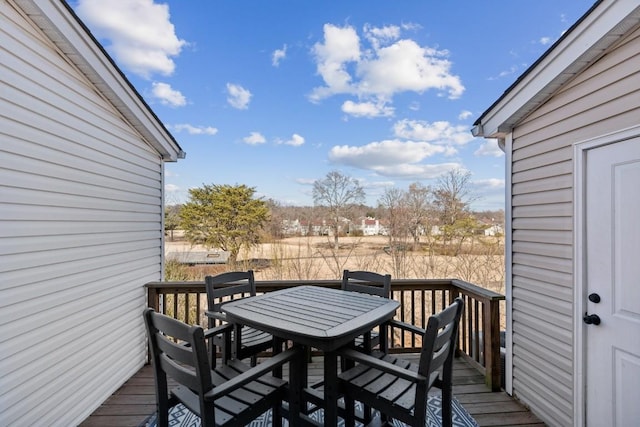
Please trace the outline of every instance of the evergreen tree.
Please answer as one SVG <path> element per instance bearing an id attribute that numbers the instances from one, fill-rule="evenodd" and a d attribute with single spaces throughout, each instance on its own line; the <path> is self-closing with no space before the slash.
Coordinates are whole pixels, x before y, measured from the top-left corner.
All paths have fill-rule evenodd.
<path id="1" fill-rule="evenodd" d="M 219 248 L 229 253 L 229 264 L 231 269 L 235 269 L 239 253 L 243 247 L 248 248 L 258 243 L 261 230 L 269 218 L 269 210 L 267 204 L 261 199 L 254 198 L 255 189 L 244 185 L 204 185 L 203 187 L 189 190 L 189 200 L 182 208 L 180 214 L 182 228 L 188 241 L 194 244 L 201 244 L 209 248 Z"/>

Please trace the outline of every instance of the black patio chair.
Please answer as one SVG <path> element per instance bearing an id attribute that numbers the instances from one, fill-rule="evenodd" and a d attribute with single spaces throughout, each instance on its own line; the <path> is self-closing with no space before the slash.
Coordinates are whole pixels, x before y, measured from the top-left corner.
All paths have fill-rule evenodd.
<path id="1" fill-rule="evenodd" d="M 354 401 L 360 401 L 366 406 L 376 409 L 382 414 L 381 418 L 396 419 L 412 426 L 425 426 L 427 413 L 428 391 L 433 386 L 441 389 L 442 397 L 442 426 L 452 427 L 452 367 L 460 318 L 464 304 L 462 298 L 456 298 L 450 306 L 429 318 L 426 330 L 401 322 L 391 321 L 391 325 L 422 336 L 422 348 L 418 366 L 402 358 L 376 351 L 370 356 L 349 347 L 339 351 L 340 356 L 356 364 L 338 376 L 338 386 L 345 399 L 345 420 L 347 426 L 353 426 L 355 418 Z"/>
<path id="2" fill-rule="evenodd" d="M 209 319 L 209 327 L 211 328 L 227 322 L 226 316 L 221 310 L 222 304 L 227 301 L 256 295 L 256 289 L 253 270 L 221 273 L 215 276 L 206 276 L 205 279 L 208 307 L 207 315 Z M 240 359 L 251 358 L 251 366 L 255 366 L 257 362 L 257 357 L 259 353 L 269 349 L 273 349 L 274 343 L 273 336 L 265 332 L 246 326 L 242 326 L 240 334 L 233 334 L 231 341 L 233 350 L 221 341 L 222 337 L 214 337 L 214 344 L 223 349 L 223 361 L 232 356 Z M 212 364 L 215 367 L 215 352 L 211 352 Z"/>
<path id="3" fill-rule="evenodd" d="M 391 278 L 390 274 L 383 275 L 375 272 L 365 271 L 356 271 L 344 270 L 340 289 L 344 290 L 365 293 L 382 297 L 389 298 L 390 294 Z M 361 348 L 366 352 L 370 352 L 374 347 L 379 346 L 382 351 L 387 352 L 387 330 L 385 325 L 381 325 L 378 331 L 372 331 L 356 339 L 355 345 Z"/>
<path id="4" fill-rule="evenodd" d="M 211 371 L 205 339 L 205 332 L 202 327 L 189 325 L 148 308 L 143 313 L 148 336 L 155 381 L 158 422 L 158 427 L 168 427 L 168 416 L 170 408 L 181 403 L 200 418 L 203 427 L 224 426 L 245 426 L 269 409 L 273 410 L 273 426 L 280 426 L 282 422 L 282 400 L 289 400 L 287 382 L 268 374 L 285 364 L 303 356 L 304 352 L 297 348 L 292 348 L 278 354 L 255 367 L 251 368 L 237 359 L 232 359 Z M 233 325 L 228 324 L 206 331 L 207 336 L 230 333 Z M 168 376 L 181 385 L 168 391 Z"/>

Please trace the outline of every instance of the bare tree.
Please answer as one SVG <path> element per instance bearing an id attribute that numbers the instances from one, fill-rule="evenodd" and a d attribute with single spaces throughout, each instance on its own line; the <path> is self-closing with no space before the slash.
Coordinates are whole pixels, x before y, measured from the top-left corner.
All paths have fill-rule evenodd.
<path id="1" fill-rule="evenodd" d="M 407 194 L 403 191 L 394 187 L 392 188 L 387 188 L 379 200 L 379 204 L 385 211 L 389 226 L 388 227 L 389 246 L 388 252 L 392 258 L 394 277 L 400 278 L 406 276 L 406 245 L 409 235 L 410 223 L 407 206 Z"/>
<path id="2" fill-rule="evenodd" d="M 440 223 L 441 234 L 445 244 L 453 244 L 455 238 L 457 244 L 453 255 L 457 255 L 464 240 L 473 233 L 473 229 L 477 227 L 477 221 L 472 217 L 469 204 L 477 198 L 471 192 L 470 184 L 471 172 L 460 169 L 452 169 L 440 178 L 436 187 L 433 192 L 434 197 L 433 204 Z"/>
<path id="3" fill-rule="evenodd" d="M 174 241 L 174 231 L 178 229 L 180 225 L 180 213 L 181 205 L 166 205 L 164 213 L 164 223 L 165 233 L 168 232 L 170 239 L 170 241 Z"/>
<path id="4" fill-rule="evenodd" d="M 338 171 L 330 171 L 323 180 L 316 180 L 313 185 L 313 200 L 316 205 L 325 206 L 328 210 L 331 216 L 332 226 L 334 233 L 334 247 L 337 251 L 339 247 L 339 242 L 340 226 L 343 216 L 347 214 L 350 207 L 363 202 L 365 197 L 364 190 L 357 180 L 341 173 Z"/>
<path id="5" fill-rule="evenodd" d="M 418 245 L 420 241 L 420 236 L 428 229 L 429 223 L 429 214 L 432 207 L 432 190 L 418 182 L 411 184 L 405 194 L 408 225 L 408 230 L 413 238 L 414 247 Z"/>
<path id="6" fill-rule="evenodd" d="M 445 225 L 452 224 L 457 220 L 469 213 L 470 203 L 476 199 L 471 197 L 469 185 L 470 184 L 471 172 L 460 169 L 452 169 L 439 178 L 437 185 L 433 192 L 434 196 L 434 205 L 439 213 L 441 223 Z"/>
<path id="7" fill-rule="evenodd" d="M 277 240 L 285 237 L 284 233 L 285 221 L 289 220 L 286 210 L 279 201 L 272 199 L 267 199 L 265 203 L 269 210 L 269 221 L 265 225 L 265 232 L 267 233 L 270 240 Z"/>

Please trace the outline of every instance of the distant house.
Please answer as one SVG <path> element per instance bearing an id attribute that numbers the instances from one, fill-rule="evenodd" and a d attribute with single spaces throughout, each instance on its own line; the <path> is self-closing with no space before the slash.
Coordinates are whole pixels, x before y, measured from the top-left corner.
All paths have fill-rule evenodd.
<path id="1" fill-rule="evenodd" d="M 381 234 L 381 230 L 380 221 L 377 219 L 368 217 L 362 219 L 360 227 L 364 236 L 372 236 Z"/>
<path id="2" fill-rule="evenodd" d="M 307 230 L 305 230 L 301 223 L 298 219 L 292 220 L 282 219 L 282 233 L 286 236 L 290 236 L 305 235 Z"/>
<path id="3" fill-rule="evenodd" d="M 2 47 L 0 89 L 0 321 L 0 425 L 78 425 L 145 363 L 145 332 L 141 314 L 146 304 L 144 283 L 163 279 L 163 200 L 164 162 L 172 162 L 184 156 L 182 149 L 65 2 L 57 0 L 8 0 L 0 2 L 0 43 Z"/>
<path id="4" fill-rule="evenodd" d="M 504 230 L 502 226 L 498 224 L 493 224 L 484 229 L 483 232 L 485 236 L 491 236 L 489 237 L 496 236 L 500 236 L 504 234 Z"/>
<path id="5" fill-rule="evenodd" d="M 640 393 L 640 221 L 640 4 L 639 0 L 600 0 L 475 121 L 474 135 L 498 139 L 506 154 L 507 183 L 506 188 L 507 342 L 506 388 L 550 426 L 638 426 Z"/>
<path id="6" fill-rule="evenodd" d="M 299 220 L 299 232 L 301 236 L 313 236 L 328 235 L 332 235 L 332 228 L 326 224 L 326 221 L 315 221 Z"/>

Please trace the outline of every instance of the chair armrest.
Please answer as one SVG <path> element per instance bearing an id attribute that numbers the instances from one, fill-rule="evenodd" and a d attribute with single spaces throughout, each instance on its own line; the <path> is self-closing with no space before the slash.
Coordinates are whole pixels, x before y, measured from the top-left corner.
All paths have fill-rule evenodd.
<path id="1" fill-rule="evenodd" d="M 207 310 L 206 312 L 205 310 L 205 314 L 208 318 L 219 319 L 217 320 L 227 321 L 226 315 L 223 313 L 215 311 L 211 311 Z"/>
<path id="2" fill-rule="evenodd" d="M 229 324 L 225 324 L 208 329 L 207 328 L 204 332 L 204 338 L 207 339 L 217 335 L 228 334 L 232 332 L 234 324 L 227 323 Z"/>
<path id="3" fill-rule="evenodd" d="M 344 348 L 337 351 L 339 355 L 346 358 L 396 376 L 417 383 L 426 382 L 427 378 L 414 371 L 402 368 L 396 365 L 350 348 Z"/>
<path id="4" fill-rule="evenodd" d="M 414 325 L 413 325 L 395 320 L 391 319 L 387 324 L 388 326 L 394 328 L 398 328 L 419 335 L 424 335 L 426 331 L 425 330 Z"/>
<path id="5" fill-rule="evenodd" d="M 301 347 L 293 347 L 285 351 L 275 355 L 219 386 L 215 387 L 204 396 L 206 400 L 213 400 L 226 395 L 252 381 L 270 372 L 295 358 L 300 358 L 305 357 L 305 353 Z"/>

